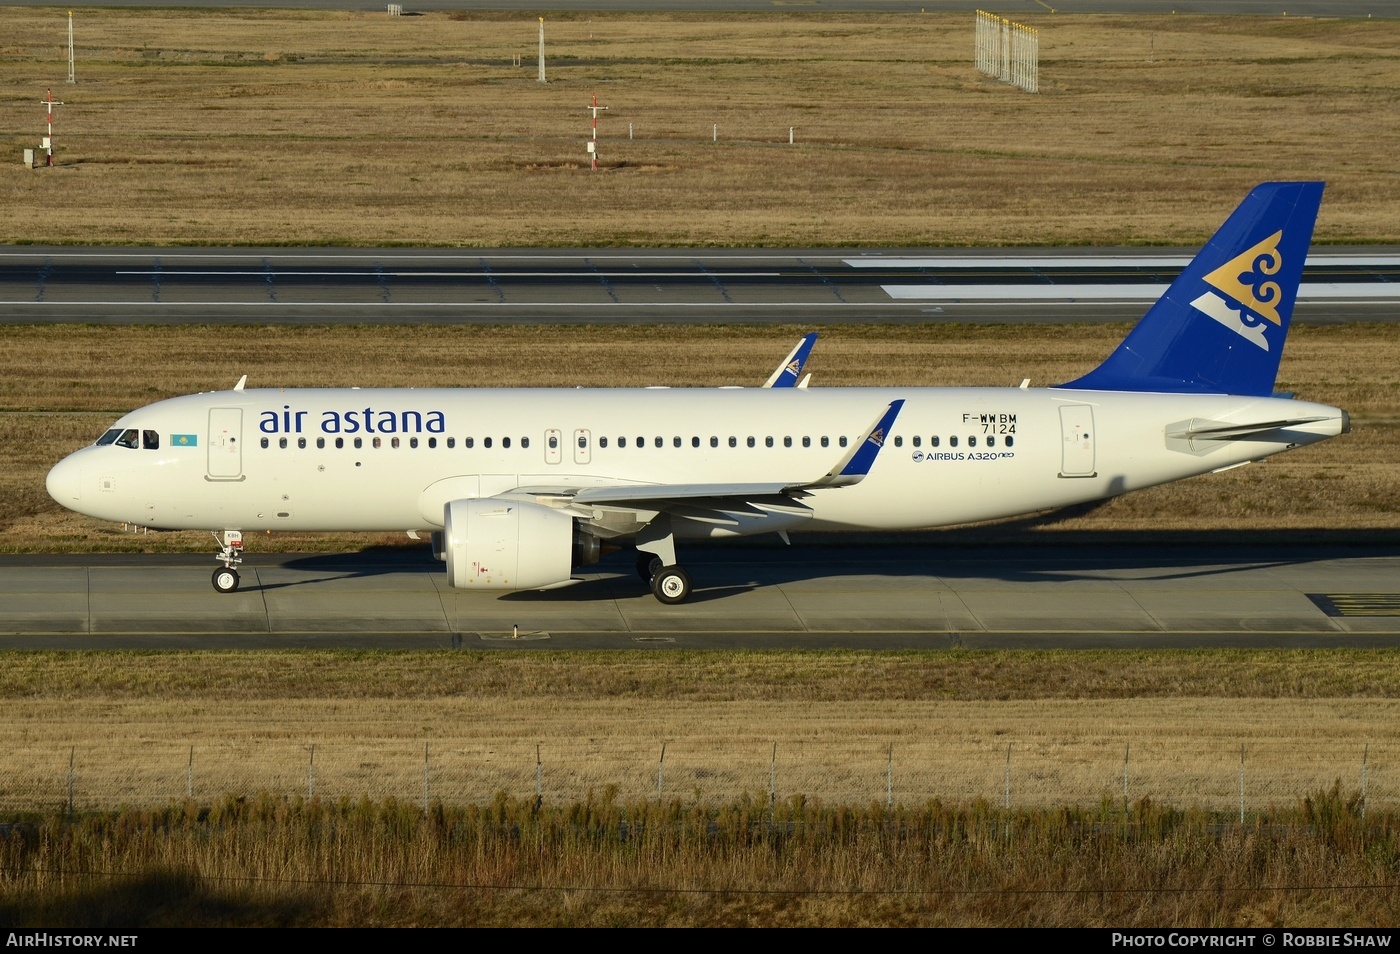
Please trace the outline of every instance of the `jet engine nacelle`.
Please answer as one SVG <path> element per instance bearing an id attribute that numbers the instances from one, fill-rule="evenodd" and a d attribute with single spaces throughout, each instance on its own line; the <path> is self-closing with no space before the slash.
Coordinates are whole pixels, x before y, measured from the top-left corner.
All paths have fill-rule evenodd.
<path id="1" fill-rule="evenodd" d="M 570 584 L 573 564 L 597 562 L 597 539 L 588 534 L 575 533 L 573 518 L 565 512 L 529 503 L 490 498 L 454 500 L 445 505 L 443 538 L 449 584 L 457 588 L 514 590 L 551 588 Z"/>

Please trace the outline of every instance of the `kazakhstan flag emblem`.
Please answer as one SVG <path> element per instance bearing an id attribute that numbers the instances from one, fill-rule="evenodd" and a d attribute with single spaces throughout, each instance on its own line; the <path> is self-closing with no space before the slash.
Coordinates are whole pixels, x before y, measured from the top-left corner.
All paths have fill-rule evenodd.
<path id="1" fill-rule="evenodd" d="M 197 435 L 193 434 L 171 434 L 171 443 L 175 446 L 197 446 Z"/>

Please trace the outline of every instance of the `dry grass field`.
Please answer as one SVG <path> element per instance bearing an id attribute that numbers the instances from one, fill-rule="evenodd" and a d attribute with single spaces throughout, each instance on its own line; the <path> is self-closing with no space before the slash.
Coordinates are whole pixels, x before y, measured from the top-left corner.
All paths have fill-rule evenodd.
<path id="1" fill-rule="evenodd" d="M 535 81 L 536 18 L 528 15 L 437 13 L 391 19 L 381 12 L 80 10 L 76 18 L 77 85 L 66 84 L 66 20 L 59 8 L 7 8 L 0 46 L 0 82 L 14 93 L 1 104 L 0 242 L 511 245 L 1194 244 L 1255 184 L 1275 178 L 1321 178 L 1330 183 L 1317 236 L 1322 243 L 1400 242 L 1400 21 L 1025 14 L 1040 36 L 1040 94 L 1030 96 L 974 70 L 972 14 L 552 15 L 546 24 L 549 84 Z M 19 163 L 21 147 L 38 145 L 48 87 L 66 104 L 56 109 L 57 168 L 27 171 Z M 588 104 L 594 93 L 609 109 L 600 121 L 602 172 L 587 170 Z"/>
<path id="2" fill-rule="evenodd" d="M 1389 938 L 1397 913 L 1395 814 L 1360 811 L 1358 800 L 1333 786 L 1240 824 L 1142 801 L 1125 809 L 1006 811 L 988 805 L 838 806 L 797 798 L 775 803 L 754 797 L 713 805 L 621 800 L 606 791 L 561 807 L 501 796 L 486 805 L 415 805 L 396 800 L 224 799 L 65 817 L 57 812 L 14 826 L 0 850 L 0 921 L 12 929 L 57 927 L 107 933 L 155 927 L 301 926 L 806 927 L 913 926 L 1360 928 L 1358 943 Z"/>
<path id="3" fill-rule="evenodd" d="M 13 927 L 209 925 L 835 925 L 1392 926 L 1400 909 L 1400 753 L 1393 741 L 1400 662 L 1388 652 L 1115 652 L 1054 653 L 637 653 L 8 653 L 0 670 L 0 791 L 8 824 L 0 835 L 0 921 Z M 1248 786 L 1245 823 L 1235 813 L 1241 772 Z M 75 815 L 64 812 L 71 771 Z"/>
<path id="4" fill-rule="evenodd" d="M 1358 792 L 1364 783 L 1371 809 L 1400 810 L 1400 752 L 1391 730 L 1400 712 L 1400 661 L 1387 652 L 1083 652 L 1072 657 L 1050 652 L 521 653 L 468 651 L 448 653 L 225 652 L 8 655 L 0 683 L 0 744 L 10 757 L 0 776 L 0 807 L 9 811 L 62 806 L 69 797 L 79 807 L 151 806 L 190 795 L 205 801 L 227 794 L 423 800 L 484 804 L 499 793 L 561 804 L 609 789 L 628 799 L 664 798 L 713 803 L 767 793 L 840 804 L 1009 801 L 1017 807 L 1084 805 L 1129 799 L 1229 813 L 1242 797 L 1253 813 L 1337 784 Z M 1247 756 L 1246 789 L 1240 792 L 1241 758 Z"/>

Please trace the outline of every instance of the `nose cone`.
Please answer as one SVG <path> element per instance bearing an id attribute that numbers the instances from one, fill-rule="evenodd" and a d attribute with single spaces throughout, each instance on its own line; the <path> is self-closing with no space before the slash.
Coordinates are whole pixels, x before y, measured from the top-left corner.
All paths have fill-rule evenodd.
<path id="1" fill-rule="evenodd" d="M 46 481 L 46 488 L 50 496 L 61 505 L 73 509 L 81 498 L 81 463 L 70 456 L 61 461 L 49 471 Z"/>

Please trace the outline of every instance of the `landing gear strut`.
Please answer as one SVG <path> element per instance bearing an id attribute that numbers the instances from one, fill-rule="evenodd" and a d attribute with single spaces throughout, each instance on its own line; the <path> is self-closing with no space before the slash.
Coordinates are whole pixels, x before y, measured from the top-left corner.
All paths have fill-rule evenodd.
<path id="1" fill-rule="evenodd" d="M 689 598 L 692 588 L 689 576 L 676 562 L 674 539 L 668 514 L 660 514 L 638 532 L 636 544 L 638 548 L 637 572 L 642 579 L 649 584 L 653 594 L 662 604 L 673 605 L 681 603 Z"/>
<path id="2" fill-rule="evenodd" d="M 637 573 L 644 583 L 651 584 L 659 570 L 663 567 L 664 563 L 660 557 L 652 553 L 640 551 L 636 563 Z"/>
<path id="3" fill-rule="evenodd" d="M 221 550 L 215 558 L 224 565 L 213 572 L 212 583 L 215 590 L 221 593 L 231 593 L 237 591 L 240 581 L 239 573 L 236 568 L 243 560 L 243 544 L 241 531 L 227 529 L 222 535 L 215 533 L 215 539 L 221 544 Z"/>

